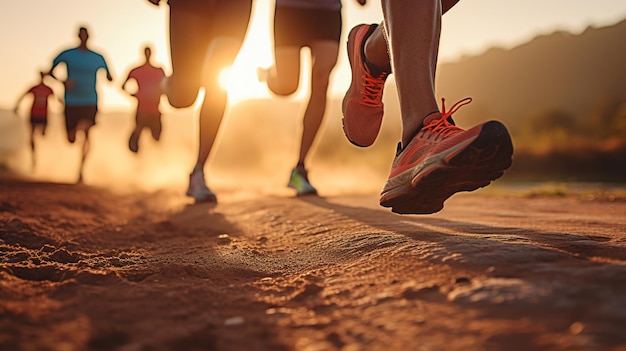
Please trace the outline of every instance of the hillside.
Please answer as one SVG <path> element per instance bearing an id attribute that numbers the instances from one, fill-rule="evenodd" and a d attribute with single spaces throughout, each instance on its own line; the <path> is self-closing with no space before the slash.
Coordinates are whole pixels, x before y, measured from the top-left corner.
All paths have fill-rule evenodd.
<path id="1" fill-rule="evenodd" d="M 521 121 L 555 111 L 561 112 L 580 120 L 588 117 L 604 104 L 623 104 L 626 100 L 626 90 L 623 85 L 626 80 L 626 50 L 623 45 L 626 41 L 626 20 L 612 26 L 600 28 L 590 28 L 578 35 L 560 32 L 538 37 L 527 43 L 510 50 L 492 49 L 479 56 L 465 58 L 457 62 L 440 65 L 437 77 L 438 94 L 451 100 L 469 96 L 474 97 L 474 103 L 463 110 L 463 124 L 491 118 L 503 119 L 513 130 L 520 126 Z"/>

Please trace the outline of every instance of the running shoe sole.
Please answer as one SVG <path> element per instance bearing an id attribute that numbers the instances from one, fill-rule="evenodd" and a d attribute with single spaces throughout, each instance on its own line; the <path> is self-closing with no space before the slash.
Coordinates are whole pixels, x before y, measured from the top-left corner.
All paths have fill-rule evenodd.
<path id="1" fill-rule="evenodd" d="M 314 189 L 312 190 L 308 190 L 301 192 L 297 192 L 296 196 L 300 197 L 301 196 L 310 196 L 308 195 L 314 196 L 318 195 L 317 191 Z M 293 186 L 288 184 L 288 187 L 296 190 L 296 191 L 298 190 L 297 187 Z"/>
<path id="2" fill-rule="evenodd" d="M 190 197 L 194 198 L 195 203 L 209 203 L 207 202 L 213 203 L 217 203 L 217 196 L 214 194 L 207 194 L 199 196 L 195 195 L 191 192 L 187 192 L 186 194 L 189 198 Z"/>
<path id="3" fill-rule="evenodd" d="M 381 194 L 380 205 L 384 207 L 391 207 L 392 212 L 400 214 L 432 214 L 441 210 L 445 201 L 455 193 L 463 191 L 472 191 L 486 186 L 503 175 L 504 171 L 510 167 L 512 163 L 513 146 L 509 133 L 503 124 L 497 121 L 489 121 L 483 125 L 480 132 L 473 140 L 469 139 L 466 143 L 429 157 L 408 171 L 395 177 L 388 182 L 390 189 L 385 191 Z M 412 180 L 403 182 L 402 178 L 408 177 Z M 393 182 L 399 185 L 394 187 Z"/>
<path id="4" fill-rule="evenodd" d="M 296 196 L 297 196 L 318 195 L 317 191 L 309 182 L 307 189 L 302 190 L 295 184 L 290 181 L 287 185 L 288 187 L 296 190 L 297 192 Z"/>

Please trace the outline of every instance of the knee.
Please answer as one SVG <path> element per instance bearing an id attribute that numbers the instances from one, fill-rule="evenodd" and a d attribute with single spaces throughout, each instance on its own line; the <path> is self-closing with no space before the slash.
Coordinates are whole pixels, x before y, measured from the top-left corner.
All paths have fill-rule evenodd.
<path id="1" fill-rule="evenodd" d="M 198 90 L 196 82 L 192 82 L 191 80 L 171 79 L 174 77 L 171 77 L 164 80 L 163 85 L 163 90 L 167 98 L 170 105 L 176 108 L 183 108 L 191 106 L 195 101 L 198 94 Z"/>
<path id="2" fill-rule="evenodd" d="M 279 96 L 288 96 L 296 92 L 296 91 L 298 87 L 298 82 L 292 82 L 277 84 L 278 83 L 273 83 L 273 84 L 268 81 L 268 87 L 272 92 L 273 93 Z"/>
<path id="3" fill-rule="evenodd" d="M 184 92 L 180 90 L 168 92 L 166 96 L 167 96 L 169 104 L 173 107 L 178 108 L 185 108 L 191 106 L 195 102 L 197 95 L 197 91 L 191 92 Z"/>

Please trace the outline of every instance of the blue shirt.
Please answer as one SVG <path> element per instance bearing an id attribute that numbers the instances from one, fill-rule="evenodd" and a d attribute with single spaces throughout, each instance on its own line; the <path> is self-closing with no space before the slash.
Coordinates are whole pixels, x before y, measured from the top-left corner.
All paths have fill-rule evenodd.
<path id="1" fill-rule="evenodd" d="M 97 71 L 102 68 L 109 72 L 107 64 L 102 55 L 90 50 L 82 50 L 78 48 L 73 48 L 61 52 L 53 61 L 53 69 L 60 63 L 65 63 L 67 70 L 67 79 L 69 82 L 69 86 L 66 85 L 65 92 L 65 104 L 69 106 L 74 106 L 97 105 L 98 96 L 96 89 L 96 83 Z"/>

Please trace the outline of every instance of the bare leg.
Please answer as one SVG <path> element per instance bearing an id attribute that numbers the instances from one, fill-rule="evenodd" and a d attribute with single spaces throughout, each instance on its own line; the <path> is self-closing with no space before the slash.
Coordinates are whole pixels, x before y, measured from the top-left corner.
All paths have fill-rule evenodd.
<path id="1" fill-rule="evenodd" d="M 31 158 L 32 164 L 31 164 L 33 169 L 35 168 L 36 164 L 35 145 L 34 141 L 35 127 L 36 129 L 35 125 L 31 124 L 30 142 L 31 150 Z"/>
<path id="2" fill-rule="evenodd" d="M 178 8 L 179 4 L 170 6 L 170 54 L 172 65 L 172 75 L 167 79 L 166 95 L 171 106 L 178 108 L 183 108 L 191 106 L 196 100 L 201 83 L 200 74 L 208 46 L 209 39 L 206 34 L 201 31 L 203 27 L 203 19 L 196 13 L 187 9 L 182 9 Z"/>
<path id="3" fill-rule="evenodd" d="M 89 138 L 88 139 L 89 132 L 89 128 L 91 127 L 86 127 L 84 130 L 84 138 L 82 148 L 82 154 L 80 162 L 79 174 L 78 183 L 82 183 L 83 181 L 83 174 L 84 164 L 87 156 L 90 149 Z"/>
<path id="4" fill-rule="evenodd" d="M 139 126 L 136 126 L 131 135 L 129 139 L 129 149 L 133 152 L 138 152 L 138 144 L 140 135 L 142 130 Z"/>
<path id="5" fill-rule="evenodd" d="M 170 42 L 173 72 L 168 89 L 168 97 L 172 105 L 176 107 L 185 107 L 191 105 L 195 100 L 200 87 L 205 88 L 205 95 L 199 115 L 199 146 L 195 169 L 202 168 L 205 164 L 212 148 L 225 111 L 227 100 L 226 92 L 219 87 L 218 76 L 221 70 L 233 63 L 243 41 L 251 11 L 251 2 L 247 0 L 232 1 L 221 3 L 230 8 L 220 8 L 221 13 L 209 13 L 205 15 L 201 9 L 187 8 L 184 2 L 176 3 L 183 8 L 170 5 Z M 227 17 L 228 21 L 224 26 L 232 26 L 227 34 L 223 34 L 206 18 L 210 14 L 216 16 L 215 20 L 220 21 Z"/>
<path id="6" fill-rule="evenodd" d="M 300 52 L 301 48 L 296 46 L 291 46 L 287 47 L 276 47 L 274 52 L 275 62 L 274 66 L 269 69 L 266 76 L 268 88 L 275 94 L 282 96 L 287 96 L 293 94 L 297 89 L 299 85 L 300 71 Z"/>
<path id="7" fill-rule="evenodd" d="M 162 130 L 162 126 L 161 115 L 157 115 L 159 116 L 154 118 L 158 118 L 158 121 L 157 121 L 153 123 L 155 124 L 150 127 L 151 133 L 152 136 L 155 141 L 159 141 L 161 136 Z"/>
<path id="8" fill-rule="evenodd" d="M 327 92 L 329 84 L 329 77 L 337 61 L 339 47 L 338 43 L 331 41 L 320 41 L 313 44 L 311 48 L 312 60 L 311 91 L 308 104 L 303 119 L 303 131 L 300 148 L 298 164 L 303 165 L 318 132 L 324 116 L 327 102 Z"/>
<path id="9" fill-rule="evenodd" d="M 421 127 L 423 119 L 428 115 L 439 110 L 435 94 L 434 82 L 441 28 L 441 5 L 439 0 L 416 1 L 406 2 L 383 0 L 383 8 L 385 29 L 388 36 L 390 53 L 392 58 L 392 68 L 396 77 L 396 81 L 401 109 L 403 131 L 402 135 L 402 144 L 406 145 Z M 412 24 L 412 30 L 407 31 L 407 22 Z"/>
<path id="10" fill-rule="evenodd" d="M 219 87 L 218 76 L 222 68 L 232 63 L 236 57 L 241 44 L 240 40 L 223 37 L 214 39 L 207 53 L 207 62 L 204 69 L 205 73 L 203 81 L 203 86 L 206 92 L 200 113 L 199 120 L 199 147 L 196 166 L 204 165 L 214 144 L 227 104 L 227 93 Z"/>
<path id="11" fill-rule="evenodd" d="M 465 130 L 451 124 L 447 118 L 460 107 L 470 102 L 469 98 L 459 101 L 446 111 L 440 111 L 437 105 L 434 86 L 440 40 L 442 12 L 452 7 L 456 1 L 443 3 L 439 0 L 404 1 L 398 0 L 382 0 L 384 30 L 388 43 L 392 69 L 395 75 L 402 120 L 402 150 L 396 156 L 392 165 L 389 177 L 381 193 L 380 204 L 399 214 L 431 214 L 442 209 L 445 201 L 456 192 L 472 191 L 485 186 L 502 175 L 511 164 L 512 144 L 506 127 L 500 122 L 490 121 Z"/>
<path id="12" fill-rule="evenodd" d="M 368 39 L 365 45 L 365 55 L 368 61 L 369 62 L 381 68 L 385 68 L 389 67 L 391 63 L 388 48 L 388 44 L 384 35 L 383 30 L 384 25 L 377 27 Z M 461 0 L 441 0 L 442 11 L 443 15 Z"/>
<path id="13" fill-rule="evenodd" d="M 76 139 L 76 135 L 77 131 L 76 128 L 68 131 L 67 132 L 67 137 L 69 142 L 73 144 L 74 143 Z"/>
<path id="14" fill-rule="evenodd" d="M 168 80 L 166 94 L 171 105 L 175 107 L 188 107 L 196 101 L 200 88 L 205 89 L 199 116 L 199 139 L 197 159 L 191 174 L 187 195 L 193 197 L 197 202 L 216 201 L 216 197 L 206 185 L 204 177 L 204 168 L 215 141 L 227 104 L 227 93 L 218 85 L 218 78 L 222 69 L 232 65 L 243 42 L 252 8 L 252 0 L 232 0 L 228 1 L 193 2 L 180 1 L 170 2 L 170 53 L 172 62 L 173 74 Z"/>
<path id="15" fill-rule="evenodd" d="M 460 0 L 434 0 L 411 2 L 405 2 L 390 0 L 382 0 L 384 19 L 383 23 L 388 39 L 383 32 L 383 26 L 379 26 L 368 39 L 365 46 L 365 56 L 370 63 L 382 68 L 391 65 L 395 74 L 401 109 L 403 129 L 402 136 L 402 144 L 406 145 L 421 127 L 423 119 L 430 114 L 439 110 L 435 96 L 434 84 L 441 30 L 441 16 L 455 5 Z M 406 23 L 412 23 L 412 31 L 407 31 Z M 390 53 L 394 62 L 390 62 Z"/>

